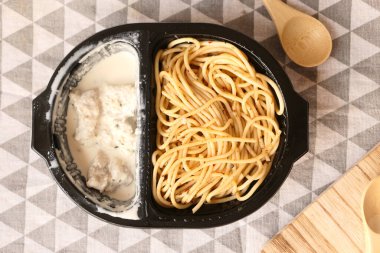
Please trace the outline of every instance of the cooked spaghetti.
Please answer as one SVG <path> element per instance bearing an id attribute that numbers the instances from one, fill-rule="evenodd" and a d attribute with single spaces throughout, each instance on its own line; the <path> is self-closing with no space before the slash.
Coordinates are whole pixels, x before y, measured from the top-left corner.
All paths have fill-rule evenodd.
<path id="1" fill-rule="evenodd" d="M 193 38 L 180 38 L 169 43 L 167 49 L 159 50 L 155 58 L 154 66 L 156 86 L 156 98 L 155 105 L 157 117 L 157 148 L 153 154 L 152 159 L 154 166 L 152 185 L 154 200 L 162 206 L 182 209 L 194 206 L 192 210 L 194 214 L 204 203 L 213 204 L 235 200 L 244 201 L 252 195 L 262 183 L 270 170 L 273 158 L 279 144 L 281 132 L 275 116 L 283 114 L 284 106 L 282 95 L 277 85 L 269 77 L 256 72 L 255 68 L 250 64 L 246 55 L 232 44 L 219 41 L 199 41 Z"/>

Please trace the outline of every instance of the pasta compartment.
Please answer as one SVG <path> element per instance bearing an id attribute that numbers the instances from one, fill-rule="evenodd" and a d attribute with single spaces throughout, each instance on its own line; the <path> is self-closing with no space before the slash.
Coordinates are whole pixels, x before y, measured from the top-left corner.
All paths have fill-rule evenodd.
<path id="1" fill-rule="evenodd" d="M 265 186 L 272 180 L 279 168 L 282 160 L 285 146 L 287 131 L 287 109 L 285 105 L 284 113 L 281 115 L 275 115 L 282 133 L 280 137 L 280 144 L 273 158 L 272 167 L 262 184 L 252 196 L 243 202 L 235 200 L 217 204 L 204 204 L 194 215 L 191 210 L 194 205 L 184 209 L 168 208 L 160 206 L 153 198 L 151 185 L 148 193 L 148 209 L 151 214 L 158 217 L 159 220 L 185 223 L 190 224 L 193 222 L 217 221 L 222 219 L 221 214 L 234 215 L 234 211 L 240 211 L 250 205 L 255 201 L 262 202 L 262 197 Z M 161 49 L 166 48 L 169 43 L 174 40 L 180 38 L 192 37 L 201 41 L 215 41 L 228 42 L 234 45 L 247 55 L 249 61 L 255 68 L 257 72 L 264 74 L 276 81 L 273 74 L 253 52 L 235 41 L 216 35 L 196 34 L 198 33 L 190 34 L 174 34 L 166 33 L 164 36 L 157 40 L 150 55 L 153 61 L 157 53 Z M 156 138 L 157 130 L 156 123 L 158 119 L 155 112 L 155 106 L 152 102 L 151 113 L 152 123 L 150 133 L 150 156 L 156 148 Z M 156 96 L 156 86 L 153 74 L 152 73 L 151 89 L 150 93 Z M 151 168 L 149 177 L 149 181 L 152 182 L 152 177 Z M 252 183 L 247 191 L 254 187 L 256 183 Z M 152 71 L 154 74 L 153 66 Z M 273 89 L 270 90 L 274 93 Z"/>

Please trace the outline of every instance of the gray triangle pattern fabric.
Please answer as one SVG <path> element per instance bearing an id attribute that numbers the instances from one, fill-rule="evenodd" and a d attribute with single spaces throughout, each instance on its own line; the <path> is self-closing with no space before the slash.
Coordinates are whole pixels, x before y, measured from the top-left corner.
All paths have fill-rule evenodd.
<path id="1" fill-rule="evenodd" d="M 118 227 L 111 225 L 107 225 L 89 235 L 105 245 L 106 246 L 114 250 L 118 250 L 118 244 L 119 234 Z"/>
<path id="2" fill-rule="evenodd" d="M 105 28 L 114 27 L 112 26 L 121 25 L 127 23 L 128 11 L 128 7 L 124 7 L 124 8 L 117 11 L 97 22 Z"/>
<path id="3" fill-rule="evenodd" d="M 202 229 L 202 233 L 203 232 L 209 236 L 209 237 L 214 238 L 215 238 L 215 230 L 213 228 L 210 228 L 206 229 Z"/>
<path id="4" fill-rule="evenodd" d="M 322 14 L 338 23 L 346 28 L 350 29 L 350 22 L 351 24 L 350 16 L 346 14 L 351 12 L 351 0 L 342 0 L 329 7 L 321 12 Z"/>
<path id="5" fill-rule="evenodd" d="M 218 243 L 219 242 L 234 252 L 242 252 L 242 241 L 240 228 L 237 228 L 232 231 L 225 234 L 218 238 L 217 239 Z"/>
<path id="6" fill-rule="evenodd" d="M 277 35 L 276 35 L 262 41 L 261 44 L 261 45 L 269 51 L 270 51 L 272 55 L 276 58 L 276 60 L 283 64 L 284 63 L 285 63 L 286 56 L 281 46 L 280 41 Z"/>
<path id="7" fill-rule="evenodd" d="M 56 250 L 55 249 L 55 237 L 50 236 L 55 233 L 55 220 L 53 220 L 44 225 L 40 227 L 39 227 L 27 235 L 28 237 L 41 245 L 46 248 L 52 251 Z"/>
<path id="8" fill-rule="evenodd" d="M 292 62 L 289 62 L 286 66 L 297 72 L 299 74 L 305 77 L 314 82 L 317 82 L 318 75 L 319 73 L 317 67 L 305 68 L 302 67 Z"/>
<path id="9" fill-rule="evenodd" d="M 27 167 L 24 167 L 19 170 L 5 177 L 0 180 L 0 184 L 5 187 L 12 192 L 17 194 L 21 197 L 25 198 L 26 194 L 27 176 Z"/>
<path id="10" fill-rule="evenodd" d="M 151 252 L 150 247 L 151 242 L 150 237 L 147 238 L 135 244 L 128 248 L 121 251 L 122 253 L 137 252 L 145 253 L 149 253 Z"/>
<path id="11" fill-rule="evenodd" d="M 294 217 L 304 209 L 305 205 L 306 205 L 312 201 L 312 193 L 310 192 L 303 196 L 285 205 L 284 204 L 283 210 L 284 210 Z"/>
<path id="12" fill-rule="evenodd" d="M 76 207 L 62 214 L 58 217 L 60 220 L 85 234 L 88 232 L 88 217 L 86 213 L 81 209 L 78 207 Z"/>
<path id="13" fill-rule="evenodd" d="M 255 9 L 255 0 L 239 0 L 240 2 L 253 9 L 254 7 Z"/>
<path id="14" fill-rule="evenodd" d="M 256 9 L 256 11 L 260 13 L 262 15 L 269 19 L 271 19 L 271 18 L 268 12 L 265 7 L 266 6 L 262 6 Z"/>
<path id="15" fill-rule="evenodd" d="M 331 184 L 329 183 L 317 189 L 313 190 L 313 194 L 314 193 L 317 195 L 319 195 L 328 188 Z"/>
<path id="16" fill-rule="evenodd" d="M 212 242 L 208 242 L 208 243 L 201 246 L 195 249 L 190 251 L 189 253 L 198 253 L 211 252 L 215 252 L 215 248 L 214 241 L 210 241 Z"/>
<path id="17" fill-rule="evenodd" d="M 160 22 L 166 22 L 171 23 L 178 22 L 182 23 L 191 22 L 191 9 L 190 7 L 186 9 L 165 19 Z"/>
<path id="18" fill-rule="evenodd" d="M 288 3 L 320 19 L 330 30 L 333 40 L 332 56 L 321 66 L 313 68 L 302 68 L 289 60 L 280 45 L 276 30 L 261 0 L 109 0 L 49 0 L 39 1 L 17 0 L 4 0 L 0 5 L 0 74 L 0 201 L 5 204 L 0 205 L 0 231 L 7 231 L 7 237 L 0 236 L 0 252 L 193 252 L 259 252 L 262 244 L 278 232 L 281 227 L 304 208 L 362 155 L 380 141 L 380 75 L 378 69 L 380 61 L 380 2 L 371 0 L 293 0 Z M 105 28 L 132 22 L 206 22 L 217 23 L 239 31 L 260 42 L 284 68 L 300 95 L 309 102 L 309 152 L 296 163 L 289 177 L 280 190 L 267 204 L 255 213 L 240 221 L 220 228 L 189 230 L 170 230 L 121 228 L 99 221 L 93 225 L 94 218 L 75 205 L 62 193 L 51 177 L 44 161 L 30 149 L 31 127 L 31 101 L 49 80 L 55 68 L 69 50 L 84 39 Z"/>
<path id="19" fill-rule="evenodd" d="M 64 55 L 64 44 L 63 42 L 51 48 L 46 51 L 35 57 L 35 59 L 42 63 L 46 66 L 53 69 L 58 66 L 59 63 Z"/>
<path id="20" fill-rule="evenodd" d="M 373 70 L 373 66 L 379 66 L 380 62 L 380 53 L 373 55 L 370 57 L 360 62 L 353 66 L 354 70 L 362 74 L 376 82 L 376 83 L 380 85 L 380 77 L 379 72 Z"/>
<path id="21" fill-rule="evenodd" d="M 49 172 L 50 171 L 46 170 L 46 163 L 43 159 L 39 158 L 38 159 L 30 163 L 30 165 L 34 168 L 35 168 L 40 172 L 46 175 L 46 176 L 50 176 Z"/>
<path id="22" fill-rule="evenodd" d="M 279 206 L 279 199 L 280 195 L 278 191 L 270 200 L 269 202 L 277 206 Z"/>
<path id="23" fill-rule="evenodd" d="M 160 2 L 159 0 L 151 0 L 153 1 L 147 0 L 140 0 L 135 3 L 134 3 L 130 6 L 142 14 L 156 21 L 159 21 Z"/>
<path id="24" fill-rule="evenodd" d="M 32 10 L 33 12 L 32 4 L 30 1 L 18 0 L 8 0 L 10 1 L 5 1 L 5 5 L 10 8 L 14 10 L 19 13 L 21 13 L 27 18 L 31 20 L 32 18 Z"/>
<path id="25" fill-rule="evenodd" d="M 34 26 L 30 25 L 16 32 L 5 38 L 3 39 L 6 41 L 22 51 L 30 56 L 32 56 L 33 46 L 32 42 L 33 34 L 33 27 Z"/>
<path id="26" fill-rule="evenodd" d="M 56 200 L 55 202 L 57 187 L 56 185 L 53 185 L 43 190 L 37 194 L 29 198 L 28 200 L 36 206 L 47 212 L 52 215 L 55 216 L 56 210 Z"/>
<path id="27" fill-rule="evenodd" d="M 251 226 L 265 236 L 270 237 L 274 234 L 278 232 L 279 216 L 279 211 L 277 210 L 268 213 L 257 219 L 249 223 L 250 227 Z"/>
<path id="28" fill-rule="evenodd" d="M 87 237 L 85 237 L 81 239 L 77 241 L 76 241 L 68 246 L 56 252 L 60 253 L 77 252 L 86 252 L 87 250 Z"/>
<path id="29" fill-rule="evenodd" d="M 68 3 L 67 6 L 73 10 L 76 11 L 81 14 L 92 20 L 95 20 L 96 12 L 96 0 L 75 0 Z"/>
<path id="30" fill-rule="evenodd" d="M 203 0 L 192 6 L 201 12 L 205 15 L 219 22 L 223 22 L 223 1 L 213 0 Z"/>
<path id="31" fill-rule="evenodd" d="M 328 91 L 346 101 L 348 101 L 349 97 L 349 85 L 350 71 L 351 70 L 347 69 L 343 71 L 342 71 L 326 80 L 322 81 L 324 82 L 319 83 L 320 86 L 328 90 Z"/>
<path id="32" fill-rule="evenodd" d="M 380 17 L 376 19 L 369 22 L 354 30 L 354 32 L 358 35 L 362 37 L 366 40 L 370 42 L 378 47 L 380 47 L 380 39 L 370 35 L 378 32 L 378 29 L 380 25 Z"/>
<path id="33" fill-rule="evenodd" d="M 21 87 L 25 89 L 30 92 L 32 91 L 32 60 L 30 60 L 25 63 L 18 66 L 8 72 L 3 74 L 4 76 Z"/>
<path id="34" fill-rule="evenodd" d="M 153 237 L 159 240 L 170 247 L 172 249 L 177 252 L 180 252 L 182 248 L 183 235 L 183 231 L 179 229 L 172 229 L 169 234 L 166 230 L 163 230 L 159 232 L 154 234 Z"/>
<path id="35" fill-rule="evenodd" d="M 367 94 L 360 98 L 359 98 L 351 103 L 356 106 L 364 112 L 370 115 L 378 120 L 380 120 L 380 112 L 378 108 L 379 108 L 380 104 L 380 86 L 379 88 L 368 94 Z"/>
<path id="36" fill-rule="evenodd" d="M 348 105 L 346 105 L 324 116 L 317 121 L 324 123 L 323 124 L 343 136 L 347 136 L 347 132 L 348 130 L 347 126 L 348 122 L 348 109 L 349 111 Z"/>
<path id="37" fill-rule="evenodd" d="M 347 65 L 351 64 L 350 63 L 350 46 L 351 38 L 350 33 L 348 33 L 344 35 L 333 40 L 334 49 L 335 48 L 339 48 L 342 50 L 333 50 L 331 55 L 338 60 L 343 63 Z"/>
<path id="38" fill-rule="evenodd" d="M 290 175 L 290 177 L 298 182 L 311 191 L 312 187 L 313 171 L 314 157 L 311 157 L 307 159 L 304 159 L 304 161 L 298 163 L 294 166 Z"/>
<path id="39" fill-rule="evenodd" d="M 66 40 L 69 43 L 74 46 L 78 44 L 95 33 L 96 31 L 96 25 L 94 24 L 78 33 L 79 34 L 76 34 L 70 38 Z"/>
<path id="40" fill-rule="evenodd" d="M 346 162 L 347 154 L 345 151 L 347 148 L 347 141 L 344 141 L 339 144 L 331 148 L 324 151 L 324 152 L 317 155 L 318 158 L 336 169 L 341 173 L 344 173 L 346 169 Z"/>
<path id="41" fill-rule="evenodd" d="M 3 109 L 2 111 L 11 117 L 17 120 L 28 127 L 31 127 L 31 113 L 30 111 L 20 110 L 20 108 L 25 108 L 29 106 L 33 100 L 29 97 L 25 97 L 15 103 L 8 106 Z M 30 134 L 25 135 L 25 133 L 23 136 L 18 139 L 14 141 L 14 146 L 20 146 L 20 142 L 17 141 L 21 141 L 22 144 L 26 144 L 31 141 L 30 140 Z M 24 148 L 19 148 L 19 150 L 26 150 L 23 154 L 23 159 L 26 161 L 29 154 L 28 149 Z"/>
<path id="42" fill-rule="evenodd" d="M 254 31 L 252 26 L 248 26 L 244 24 L 253 24 L 254 20 L 254 11 L 251 12 L 246 14 L 233 20 L 228 22 L 229 23 L 225 23 L 225 27 L 226 26 L 233 29 L 238 30 L 248 36 L 251 37 L 253 36 Z"/>
<path id="43" fill-rule="evenodd" d="M 301 2 L 302 2 L 307 5 L 307 6 L 312 8 L 317 11 L 318 11 L 319 7 L 319 0 L 301 0 Z"/>
<path id="44" fill-rule="evenodd" d="M 374 126 L 369 128 L 365 131 L 362 132 L 351 138 L 349 140 L 356 144 L 361 148 L 365 150 L 369 150 L 375 146 L 378 141 L 380 137 L 380 123 L 379 123 Z"/>
<path id="45" fill-rule="evenodd" d="M 19 232 L 19 233 L 23 233 L 23 232 L 25 228 L 25 201 L 23 201 L 23 202 L 4 212 L 0 217 L 0 221 Z M 3 251 L 6 252 L 8 251 Z"/>
<path id="46" fill-rule="evenodd" d="M 24 250 L 24 238 L 21 238 L 7 245 L 1 249 L 3 253 L 4 252 L 23 252 Z"/>
<path id="47" fill-rule="evenodd" d="M 0 146 L 0 147 L 16 156 L 21 160 L 25 162 L 28 162 L 29 154 L 29 146 L 28 148 L 31 138 L 30 133 L 32 132 L 28 131 L 26 132 L 13 138 Z M 19 146 L 23 145 L 22 146 L 22 147 Z"/>
<path id="48" fill-rule="evenodd" d="M 63 38 L 64 34 L 64 23 L 65 17 L 64 19 L 64 14 L 65 10 L 62 6 L 61 8 L 41 18 L 40 20 L 36 21 L 37 24 L 51 33 L 62 38 Z"/>

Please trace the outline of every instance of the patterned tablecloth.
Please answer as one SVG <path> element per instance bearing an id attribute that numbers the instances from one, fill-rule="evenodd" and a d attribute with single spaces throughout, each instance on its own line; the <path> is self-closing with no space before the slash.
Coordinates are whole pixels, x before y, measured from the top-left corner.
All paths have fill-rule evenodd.
<path id="1" fill-rule="evenodd" d="M 263 244 L 276 233 L 368 150 L 380 140 L 380 0 L 289 0 L 288 3 L 318 18 L 328 27 L 333 39 L 333 52 L 328 61 L 319 67 L 306 69 L 297 66 L 286 58 L 280 46 L 273 23 L 259 0 L 152 0 L 34 0 L 1 0 L 1 22 L 0 145 L 0 252 L 209 252 L 258 252 Z M 209 229 L 186 230 L 178 229 L 170 230 L 121 228 L 108 224 L 88 215 L 74 204 L 57 186 L 50 175 L 43 160 L 30 150 L 31 128 L 31 101 L 46 85 L 59 61 L 78 43 L 87 37 L 105 28 L 125 23 L 158 22 L 207 22 L 220 24 L 239 30 L 258 41 L 269 50 L 284 67 L 296 89 L 310 104 L 310 150 L 294 167 L 289 177 L 274 198 L 258 211 L 244 219 L 226 226 Z"/>

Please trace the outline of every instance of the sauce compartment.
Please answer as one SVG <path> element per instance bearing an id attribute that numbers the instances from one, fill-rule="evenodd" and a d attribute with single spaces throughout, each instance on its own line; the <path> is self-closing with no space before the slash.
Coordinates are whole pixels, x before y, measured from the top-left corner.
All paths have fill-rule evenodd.
<path id="1" fill-rule="evenodd" d="M 102 41 L 80 58 L 64 80 L 55 100 L 53 115 L 53 131 L 56 147 L 55 151 L 60 165 L 70 180 L 79 191 L 100 208 L 107 210 L 119 212 L 139 205 L 140 179 L 140 163 L 138 157 L 141 153 L 140 147 L 141 143 L 142 121 L 145 117 L 143 113 L 145 106 L 141 92 L 140 73 L 139 67 L 141 59 L 141 55 L 137 46 L 140 33 L 130 33 L 119 37 L 115 37 Z M 96 91 L 99 108 L 83 108 L 89 110 L 102 111 L 100 99 L 103 95 L 109 101 L 114 92 L 122 92 L 126 87 L 136 94 L 127 94 L 125 103 L 130 97 L 137 109 L 133 116 L 129 115 L 130 125 L 122 121 L 117 122 L 117 126 L 130 126 L 135 134 L 128 137 L 137 144 L 128 143 L 123 147 L 119 147 L 120 144 L 112 139 L 112 133 L 103 130 L 101 137 L 95 140 L 96 136 L 89 136 L 90 143 L 83 145 L 74 137 L 78 123 L 78 116 L 70 94 L 92 92 Z M 93 188 L 87 187 L 86 182 L 88 178 L 88 168 L 99 150 L 116 167 L 121 168 L 121 163 L 128 168 L 127 179 L 129 184 L 121 185 L 113 191 L 101 193 Z M 103 122 L 108 126 L 113 126 L 115 119 L 111 117 Z M 108 137 L 107 141 L 114 145 L 110 148 L 104 140 Z M 91 129 L 82 129 L 88 136 Z M 97 123 L 101 122 L 101 114 L 99 114 Z M 77 95 L 77 103 L 83 98 Z M 86 102 L 94 104 L 94 101 L 90 100 Z M 123 67 L 128 68 L 129 74 Z M 107 111 L 108 115 L 113 111 Z M 137 212 L 133 215 L 137 218 Z M 113 166 L 109 165 L 111 171 Z M 116 132 L 116 128 L 111 131 Z"/>
<path id="2" fill-rule="evenodd" d="M 129 24 L 105 30 L 94 35 L 80 44 L 61 62 L 49 83 L 48 88 L 33 101 L 33 123 L 32 146 L 46 161 L 51 172 L 62 189 L 80 206 L 93 215 L 107 222 L 124 226 L 151 227 L 169 227 L 196 228 L 218 226 L 235 221 L 257 210 L 275 194 L 288 175 L 294 162 L 308 150 L 308 104 L 294 90 L 288 78 L 282 68 L 270 54 L 256 42 L 246 36 L 227 28 L 210 24 L 166 24 L 146 23 L 144 24 Z M 244 202 L 232 201 L 221 204 L 204 205 L 193 215 L 190 208 L 183 210 L 161 207 L 154 200 L 152 194 L 152 175 L 153 165 L 150 157 L 156 148 L 156 139 L 155 86 L 153 67 L 154 58 L 157 51 L 167 46 L 171 40 L 188 36 L 203 40 L 216 40 L 230 42 L 242 50 L 247 56 L 258 72 L 266 74 L 278 84 L 285 100 L 285 114 L 277 118 L 283 133 L 270 173 L 254 195 Z M 137 165 L 135 169 L 136 185 L 136 193 L 133 198 L 125 201 L 116 200 L 87 187 L 85 179 L 77 168 L 69 148 L 66 133 L 68 97 L 71 88 L 75 87 L 92 66 L 105 57 L 122 51 L 131 46 L 134 48 L 139 58 L 139 72 L 138 93 L 139 109 L 137 113 L 137 124 L 140 129 L 138 138 Z"/>

